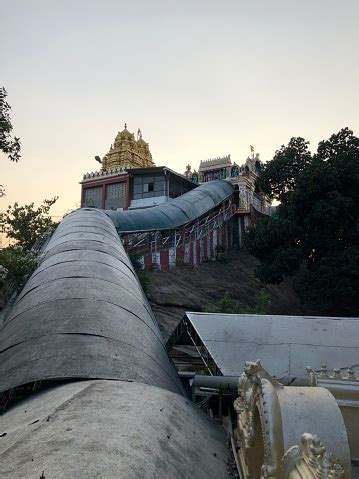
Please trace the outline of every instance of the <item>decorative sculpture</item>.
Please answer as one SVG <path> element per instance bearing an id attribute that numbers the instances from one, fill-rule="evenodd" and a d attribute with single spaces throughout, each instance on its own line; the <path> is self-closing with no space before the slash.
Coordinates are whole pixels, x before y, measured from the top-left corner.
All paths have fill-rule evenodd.
<path id="1" fill-rule="evenodd" d="M 309 386 L 327 388 L 335 398 L 343 416 L 344 422 L 346 427 L 351 454 L 352 459 L 359 461 L 359 379 L 356 375 L 354 369 L 350 366 L 346 371 L 336 368 L 331 372 L 326 365 L 322 365 L 320 371 L 316 372 L 310 367 L 306 367 L 309 377 Z"/>
<path id="2" fill-rule="evenodd" d="M 301 438 L 301 446 L 292 446 L 284 455 L 282 463 L 284 479 L 341 479 L 344 475 L 344 471 L 341 465 L 333 455 L 327 452 L 320 439 L 315 435 L 304 433 Z"/>
<path id="3" fill-rule="evenodd" d="M 195 171 L 197 170 L 195 170 L 192 175 L 191 177 L 191 181 L 194 183 L 198 184 L 199 178 L 198 173 Z"/>
<path id="4" fill-rule="evenodd" d="M 233 178 L 238 177 L 239 173 L 239 169 L 237 164 L 235 163 L 234 163 L 231 169 L 231 177 Z"/>
<path id="5" fill-rule="evenodd" d="M 246 193 L 245 189 L 241 188 L 240 188 L 238 193 L 239 195 L 239 208 L 243 209 L 247 209 L 248 207 L 248 205 Z"/>
<path id="6" fill-rule="evenodd" d="M 248 362 L 241 376 L 238 390 L 239 396 L 234 403 L 234 408 L 237 414 L 236 428 L 234 433 L 237 461 L 240 465 L 240 474 L 243 479 L 286 478 L 290 479 L 309 478 L 350 478 L 350 458 L 346 432 L 341 413 L 333 396 L 324 388 L 284 386 L 273 378 L 262 366 L 259 360 L 255 362 Z M 316 434 L 321 437 L 328 450 L 335 453 L 339 460 L 326 453 L 321 444 L 319 453 L 316 457 L 312 448 L 319 446 Z M 302 440 L 302 449 L 297 448 Z"/>
<path id="7" fill-rule="evenodd" d="M 184 176 L 187 178 L 191 177 L 192 174 L 191 169 L 191 165 L 188 164 L 186 167 L 186 171 L 184 172 Z"/>

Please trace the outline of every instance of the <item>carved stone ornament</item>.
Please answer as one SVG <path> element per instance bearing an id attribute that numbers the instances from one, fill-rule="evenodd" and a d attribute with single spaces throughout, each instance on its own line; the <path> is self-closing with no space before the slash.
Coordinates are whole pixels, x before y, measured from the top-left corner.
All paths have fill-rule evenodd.
<path id="1" fill-rule="evenodd" d="M 234 408 L 237 415 L 234 437 L 236 461 L 240 467 L 240 474 L 242 479 L 286 478 L 290 479 L 311 478 L 341 478 L 346 479 L 350 477 L 350 457 L 346 431 L 339 408 L 333 396 L 324 388 L 284 386 L 272 377 L 262 366 L 259 360 L 255 362 L 247 362 L 240 379 L 238 391 L 239 396 L 234 403 Z M 337 456 L 338 460 L 326 452 L 316 434 L 322 438 L 327 448 Z"/>
<path id="2" fill-rule="evenodd" d="M 316 436 L 308 433 L 304 433 L 301 438 L 301 446 L 292 446 L 285 454 L 283 458 L 283 478 L 287 479 L 339 479 L 344 477 L 344 471 L 338 460 L 331 454 L 327 452 L 320 439 Z"/>
<path id="3" fill-rule="evenodd" d="M 274 395 L 270 393 L 270 389 L 284 387 L 273 379 L 261 365 L 260 360 L 255 362 L 246 362 L 246 366 L 241 376 L 239 391 L 239 396 L 234 403 L 234 408 L 237 414 L 237 422 L 236 437 L 240 462 L 242 469 L 242 475 L 246 478 L 250 479 L 259 477 L 274 478 L 278 477 L 278 466 L 280 465 L 281 455 L 273 454 L 273 444 L 276 440 L 273 436 L 273 425 L 275 420 L 280 421 L 280 410 Z M 283 448 L 279 448 L 280 453 Z"/>
<path id="4" fill-rule="evenodd" d="M 246 209 L 248 208 L 246 193 L 244 189 L 239 189 L 239 208 Z"/>
<path id="5" fill-rule="evenodd" d="M 319 371 L 315 371 L 311 368 L 307 366 L 307 370 L 309 377 L 309 386 L 326 388 L 335 398 L 342 413 L 347 432 L 349 444 L 351 452 L 351 456 L 353 460 L 359 461 L 359 379 L 355 373 L 355 371 L 352 367 L 339 369 L 339 368 L 330 369 L 325 365 L 323 365 Z"/>

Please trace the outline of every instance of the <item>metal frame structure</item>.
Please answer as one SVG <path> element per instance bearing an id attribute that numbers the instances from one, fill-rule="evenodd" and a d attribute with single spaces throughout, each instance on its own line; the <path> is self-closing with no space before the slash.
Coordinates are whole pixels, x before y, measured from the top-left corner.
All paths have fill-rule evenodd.
<path id="1" fill-rule="evenodd" d="M 123 243 L 127 252 L 142 253 L 147 252 L 154 253 L 163 249 L 176 248 L 182 245 L 188 244 L 209 235 L 211 231 L 221 227 L 223 224 L 231 219 L 235 213 L 235 205 L 233 205 L 232 200 L 228 199 L 225 203 L 221 205 L 218 211 L 211 212 L 206 216 L 195 221 L 179 229 L 176 229 L 165 236 L 160 231 L 152 232 L 129 234 L 123 235 Z"/>
<path id="2" fill-rule="evenodd" d="M 170 337 L 167 342 L 166 345 L 167 350 L 179 371 L 182 367 L 186 368 L 189 365 L 193 366 L 194 365 L 196 369 L 200 369 L 201 365 L 204 366 L 206 373 L 212 376 L 223 376 L 215 361 L 198 333 L 189 319 L 185 316 L 179 323 Z M 193 346 L 198 354 L 198 358 L 188 354 L 182 354 L 176 349 L 176 345 L 179 340 L 181 340 L 181 345 Z"/>

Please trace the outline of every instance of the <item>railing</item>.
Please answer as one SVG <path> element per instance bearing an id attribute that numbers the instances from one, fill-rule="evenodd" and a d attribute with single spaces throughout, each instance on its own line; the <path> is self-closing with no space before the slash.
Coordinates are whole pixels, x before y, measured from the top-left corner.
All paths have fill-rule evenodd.
<path id="1" fill-rule="evenodd" d="M 130 235 L 126 235 L 123 242 L 127 252 L 139 254 L 147 252 L 151 253 L 155 253 L 165 249 L 176 248 L 181 245 L 185 245 L 209 235 L 211 231 L 221 226 L 233 216 L 235 212 L 235 207 L 230 199 L 227 204 L 222 206 L 219 211 L 206 216 L 206 217 L 191 224 L 167 234 L 167 231 L 160 231 Z"/>
<path id="2" fill-rule="evenodd" d="M 31 249 L 31 253 L 38 255 L 42 252 L 44 248 L 50 239 L 52 235 L 53 231 L 49 230 L 50 231 L 45 232 L 42 236 L 37 239 Z"/>

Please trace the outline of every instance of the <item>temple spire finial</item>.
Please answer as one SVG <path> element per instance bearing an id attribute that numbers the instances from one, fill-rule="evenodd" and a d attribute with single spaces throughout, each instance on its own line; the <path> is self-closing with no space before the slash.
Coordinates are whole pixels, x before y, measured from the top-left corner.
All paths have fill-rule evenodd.
<path id="1" fill-rule="evenodd" d="M 127 127 L 127 123 L 124 124 L 124 129 L 117 134 L 113 145 L 105 156 L 102 163 L 102 170 L 105 171 L 118 168 L 146 168 L 155 166 L 150 152 L 148 143 L 144 142 L 142 139 L 142 133 L 140 129 L 138 129 L 137 138 L 136 142 L 134 133 L 128 131 Z"/>

